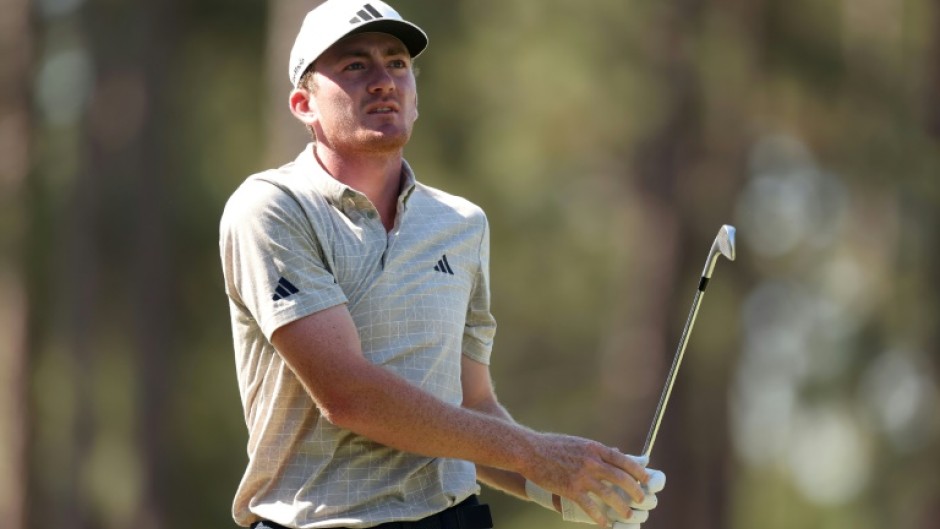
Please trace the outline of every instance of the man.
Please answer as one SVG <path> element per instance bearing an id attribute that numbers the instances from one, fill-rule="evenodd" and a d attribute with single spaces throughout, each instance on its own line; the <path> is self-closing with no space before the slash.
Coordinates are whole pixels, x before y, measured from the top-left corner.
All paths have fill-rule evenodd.
<path id="1" fill-rule="evenodd" d="M 413 61 L 427 46 L 426 33 L 377 0 L 329 0 L 306 15 L 291 54 L 289 74 L 294 87 L 289 98 L 291 112 L 312 132 L 313 140 L 293 163 L 249 177 L 231 197 L 222 217 L 220 247 L 232 318 L 238 378 L 249 434 L 249 463 L 233 504 L 235 522 L 257 528 L 369 527 L 482 529 L 492 527 L 488 507 L 477 504 L 478 480 L 563 513 L 566 519 L 608 525 L 614 521 L 642 523 L 664 479 L 661 473 L 644 469 L 645 462 L 593 441 L 570 436 L 535 432 L 515 423 L 495 397 L 488 367 L 495 326 L 489 299 L 489 231 L 484 213 L 472 203 L 419 183 L 402 155 L 418 113 Z"/>

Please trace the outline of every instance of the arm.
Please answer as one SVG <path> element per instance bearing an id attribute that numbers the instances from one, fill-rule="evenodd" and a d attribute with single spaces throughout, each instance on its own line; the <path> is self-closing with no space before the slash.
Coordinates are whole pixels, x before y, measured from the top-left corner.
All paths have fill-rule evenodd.
<path id="1" fill-rule="evenodd" d="M 491 379 L 488 366 L 475 361 L 463 356 L 461 367 L 461 376 L 463 395 L 462 406 L 513 423 L 513 419 L 503 406 L 497 401 Z M 526 500 L 525 477 L 519 473 L 481 465 L 477 465 L 478 479 L 490 486 Z"/>
<path id="2" fill-rule="evenodd" d="M 495 401 L 482 398 L 479 383 L 471 385 L 477 389 L 465 398 L 466 407 L 452 406 L 424 392 L 393 373 L 368 361 L 362 353 L 357 330 L 345 305 L 338 305 L 285 325 L 273 333 L 272 342 L 305 387 L 326 419 L 335 424 L 393 448 L 433 457 L 444 457 L 468 460 L 482 467 L 508 472 L 483 471 L 485 478 L 524 498 L 523 476 L 551 491 L 574 500 L 599 524 L 606 525 L 608 520 L 588 494 L 594 493 L 619 512 L 626 515 L 630 505 L 605 481 L 619 485 L 638 502 L 645 496 L 636 480 L 645 483 L 649 478 L 642 467 L 618 451 L 593 441 L 572 436 L 538 433 L 514 423 Z M 479 379 L 478 367 L 471 367 L 471 378 Z"/>
<path id="3" fill-rule="evenodd" d="M 304 385 L 325 418 L 334 424 L 396 449 L 433 457 L 448 457 L 481 462 L 495 467 L 521 469 L 524 459 L 523 454 L 533 442 L 535 433 L 484 414 L 449 405 L 426 393 L 392 372 L 368 361 L 362 353 L 356 328 L 345 305 L 338 305 L 303 318 L 280 328 L 273 333 L 272 343 Z M 497 438 L 502 443 L 492 443 Z"/>
<path id="4" fill-rule="evenodd" d="M 461 374 L 463 390 L 463 407 L 476 410 L 511 422 L 515 422 L 509 413 L 497 400 L 490 375 L 488 366 L 472 360 L 463 356 Z M 486 466 L 477 465 L 478 480 L 492 487 L 520 498 L 532 500 L 527 496 L 525 484 L 527 478 L 519 473 Z M 561 512 L 560 498 L 554 494 L 553 502 L 556 511 Z"/>

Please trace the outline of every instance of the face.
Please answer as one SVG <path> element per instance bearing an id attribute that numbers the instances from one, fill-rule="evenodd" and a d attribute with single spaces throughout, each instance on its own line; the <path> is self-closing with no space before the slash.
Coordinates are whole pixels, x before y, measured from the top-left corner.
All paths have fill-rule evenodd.
<path id="1" fill-rule="evenodd" d="M 317 88 L 309 93 L 312 124 L 318 142 L 338 152 L 399 152 L 409 140 L 414 122 L 418 116 L 416 86 L 411 57 L 403 43 L 393 36 L 383 33 L 362 33 L 347 37 L 336 43 L 318 58 L 314 66 L 314 82 Z"/>

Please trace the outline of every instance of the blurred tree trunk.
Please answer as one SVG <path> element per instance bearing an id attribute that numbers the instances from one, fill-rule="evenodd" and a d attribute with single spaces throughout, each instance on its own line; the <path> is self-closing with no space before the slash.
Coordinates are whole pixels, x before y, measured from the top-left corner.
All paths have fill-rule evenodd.
<path id="1" fill-rule="evenodd" d="M 285 0 L 273 0 L 268 2 L 269 8 L 266 54 L 267 108 L 265 114 L 267 121 L 267 141 L 265 160 L 266 166 L 277 167 L 295 158 L 299 151 L 309 140 L 309 135 L 303 125 L 293 117 L 288 108 L 288 94 L 292 88 L 288 76 L 288 60 L 294 40 L 306 13 L 323 1 Z"/>
<path id="2" fill-rule="evenodd" d="M 29 309 L 25 260 L 26 256 L 29 195 L 27 185 L 32 122 L 29 110 L 29 77 L 32 47 L 32 28 L 29 21 L 29 2 L 25 0 L 0 0 L 0 55 L 0 294 L 4 298 L 0 308 L 0 433 L 0 519 L 4 528 L 21 529 L 26 528 L 29 430 L 28 393 Z"/>
<path id="3" fill-rule="evenodd" d="M 631 266 L 628 277 L 622 284 L 621 306 L 615 310 L 607 332 L 600 375 L 604 392 L 603 409 L 623 410 L 616 420 L 604 423 L 609 430 L 603 437 L 621 440 L 618 446 L 627 453 L 639 454 L 642 450 L 671 359 L 669 346 L 665 341 L 668 335 L 671 293 L 674 289 L 676 276 L 678 223 L 672 211 L 648 190 L 634 187 L 633 191 L 642 197 L 631 204 L 644 204 L 635 225 L 642 226 L 635 235 L 625 238 L 622 243 L 627 247 Z"/>
<path id="4" fill-rule="evenodd" d="M 100 264 L 99 239 L 96 228 L 100 221 L 100 206 L 101 176 L 93 161 L 86 157 L 72 184 L 65 216 L 66 221 L 64 250 L 65 258 L 60 263 L 61 284 L 66 285 L 65 303 L 67 310 L 66 343 L 69 353 L 69 369 L 73 382 L 72 402 L 74 415 L 72 421 L 69 466 L 66 479 L 64 508 L 55 522 L 68 529 L 83 529 L 93 527 L 92 514 L 88 511 L 87 490 L 85 478 L 86 466 L 92 453 L 95 427 L 94 396 L 95 369 L 98 357 L 93 338 L 98 328 Z"/>
<path id="5" fill-rule="evenodd" d="M 928 134 L 940 141 L 940 101 L 937 96 L 940 92 L 940 3 L 932 1 L 932 29 L 929 33 L 932 39 L 927 55 L 930 74 L 924 92 L 928 99 Z M 940 489 L 933 488 L 932 498 L 925 498 L 924 505 L 924 513 L 920 521 L 922 529 L 937 528 L 940 524 Z M 931 248 L 930 258 L 935 264 L 928 269 L 933 271 L 934 280 L 930 284 L 936 284 L 940 279 L 940 252 L 934 244 Z M 933 325 L 933 334 L 929 336 L 926 351 L 940 351 L 940 329 Z M 940 361 L 937 354 L 933 354 L 932 376 L 933 380 L 940 380 Z M 932 296 L 933 312 L 936 313 L 938 302 L 936 296 Z M 940 447 L 937 443 L 933 443 L 935 457 Z M 932 224 L 937 227 L 935 209 L 933 215 L 935 220 Z"/>
<path id="6" fill-rule="evenodd" d="M 630 373 L 630 381 L 644 381 L 632 389 L 623 408 L 637 407 L 645 413 L 632 413 L 631 430 L 626 434 L 625 445 L 636 452 L 642 447 L 695 291 L 681 287 L 695 284 L 710 241 L 700 241 L 696 212 L 680 202 L 677 187 L 688 181 L 703 157 L 701 116 L 703 112 L 701 81 L 696 70 L 690 42 L 700 33 L 703 5 L 699 0 L 688 0 L 666 8 L 657 32 L 657 45 L 650 48 L 656 55 L 648 58 L 664 94 L 663 107 L 669 110 L 659 129 L 639 146 L 636 159 L 637 184 L 634 190 L 642 207 L 640 225 L 645 227 L 630 244 L 636 269 L 624 295 L 627 328 L 612 358 L 622 365 L 604 369 L 608 373 Z M 690 377 L 678 377 L 656 445 L 651 466 L 674 476 L 663 496 L 671 507 L 659 510 L 644 527 L 695 527 L 701 529 L 718 529 L 726 526 L 724 476 L 729 447 L 724 399 L 716 399 L 706 418 L 696 417 L 701 411 L 689 389 Z"/>
<path id="7" fill-rule="evenodd" d="M 937 96 L 940 92 L 940 2 L 929 2 L 930 20 L 928 35 L 931 39 L 925 54 L 927 62 L 928 74 L 925 88 L 923 93 L 927 99 L 927 133 L 936 140 L 940 140 L 940 101 Z M 920 524 L 923 529 L 934 528 L 940 526 L 940 489 L 934 488 L 932 498 L 925 498 L 924 514 Z M 934 281 L 930 284 L 937 284 L 935 280 L 940 280 L 940 253 L 937 249 L 936 245 L 932 245 L 929 260 L 935 263 L 927 269 L 932 270 Z M 934 326 L 933 334 L 929 336 L 926 350 L 935 352 L 940 350 L 940 329 Z M 933 380 L 940 380 L 940 361 L 937 354 L 930 356 L 933 360 L 932 370 Z M 934 312 L 936 311 L 937 296 L 930 296 Z M 936 208 L 932 211 L 934 222 L 929 223 L 936 227 Z M 934 455 L 940 448 L 940 444 L 934 443 Z M 933 198 L 938 198 L 936 190 Z"/>
<path id="8" fill-rule="evenodd" d="M 166 527 L 166 474 L 168 470 L 166 400 L 168 393 L 168 364 L 173 345 L 172 254 L 169 242 L 171 172 L 165 145 L 174 78 L 168 64 L 175 42 L 173 15 L 174 1 L 151 0 L 131 6 L 102 3 L 89 4 L 83 16 L 96 73 L 88 116 L 85 122 L 83 166 L 75 190 L 71 227 L 68 283 L 79 289 L 72 301 L 72 330 L 79 416 L 76 426 L 76 460 L 80 473 L 90 470 L 82 468 L 98 431 L 106 426 L 114 433 L 131 436 L 140 467 L 139 492 L 132 505 L 106 506 L 111 511 L 87 513 L 79 506 L 69 521 L 76 528 L 96 526 L 101 522 L 118 523 L 130 515 L 136 528 L 151 529 Z M 134 404 L 132 433 L 104 418 L 102 408 L 94 403 L 91 382 L 102 377 L 104 357 L 96 353 L 105 337 L 126 324 L 134 331 L 124 350 L 114 353 L 130 359 L 132 380 L 130 398 Z M 88 488 L 83 481 L 71 482 L 72 494 L 88 502 Z M 114 477 L 115 483 L 139 477 L 134 472 Z M 132 287 L 125 297 L 119 285 L 125 282 Z"/>
<path id="9" fill-rule="evenodd" d="M 928 134 L 940 140 L 940 100 L 937 96 L 940 92 L 940 3 L 932 2 L 929 8 L 931 19 L 929 35 L 930 35 L 930 43 L 926 54 L 928 74 L 926 88 L 923 92 L 926 98 L 927 112 L 927 126 Z"/>
<path id="10" fill-rule="evenodd" d="M 64 348 L 67 360 L 66 371 L 71 380 L 70 395 L 62 401 L 71 406 L 69 438 L 55 445 L 68 453 L 59 483 L 43 482 L 42 488 L 51 492 L 56 504 L 49 510 L 38 504 L 31 505 L 40 524 L 51 524 L 68 529 L 86 529 L 94 526 L 94 515 L 89 509 L 87 482 L 87 464 L 92 454 L 95 428 L 94 397 L 95 369 L 98 358 L 94 337 L 97 329 L 99 305 L 99 238 L 95 228 L 99 224 L 101 177 L 92 157 L 85 155 L 89 140 L 86 134 L 79 134 L 74 143 L 79 159 L 64 194 L 65 206 L 61 218 L 63 222 L 53 272 L 59 285 L 64 307 Z M 72 127 L 86 131 L 90 124 L 83 105 L 74 120 L 55 125 L 72 134 Z M 81 13 L 75 16 L 77 40 L 90 34 Z M 62 75 L 61 82 L 76 82 L 75 90 L 82 90 L 81 81 Z M 49 109 L 50 115 L 58 109 Z"/>
<path id="11" fill-rule="evenodd" d="M 136 310 L 135 341 L 137 356 L 137 441 L 145 470 L 136 526 L 142 529 L 155 529 L 166 527 L 167 505 L 166 473 L 170 462 L 166 454 L 168 425 L 166 419 L 167 397 L 175 385 L 170 383 L 169 354 L 173 349 L 173 316 L 175 309 L 172 297 L 174 261 L 170 240 L 171 224 L 170 219 L 173 172 L 167 162 L 166 139 L 170 133 L 166 117 L 172 114 L 169 102 L 174 80 L 170 67 L 173 43 L 178 42 L 174 20 L 175 2 L 167 0 L 148 0 L 142 4 L 141 14 L 136 17 L 141 37 L 140 52 L 131 65 L 126 65 L 133 77 L 142 79 L 143 93 L 142 126 L 127 150 L 135 154 L 136 193 L 137 211 L 133 275 L 133 304 Z"/>

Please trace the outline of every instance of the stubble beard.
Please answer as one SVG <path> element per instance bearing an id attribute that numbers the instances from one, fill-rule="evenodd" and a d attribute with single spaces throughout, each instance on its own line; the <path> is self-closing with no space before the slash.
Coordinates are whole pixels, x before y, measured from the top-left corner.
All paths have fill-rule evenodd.
<path id="1" fill-rule="evenodd" d="M 410 140 L 412 130 L 412 126 L 396 126 L 394 131 L 384 131 L 379 129 L 367 128 L 358 123 L 347 123 L 350 127 L 339 127 L 344 130 L 352 129 L 351 133 L 328 139 L 332 148 L 339 153 L 379 155 L 384 154 L 400 154 Z"/>
<path id="2" fill-rule="evenodd" d="M 410 128 L 397 131 L 392 134 L 384 133 L 371 130 L 360 131 L 357 143 L 359 152 L 367 152 L 373 154 L 385 154 L 400 153 L 410 140 L 411 134 Z"/>

